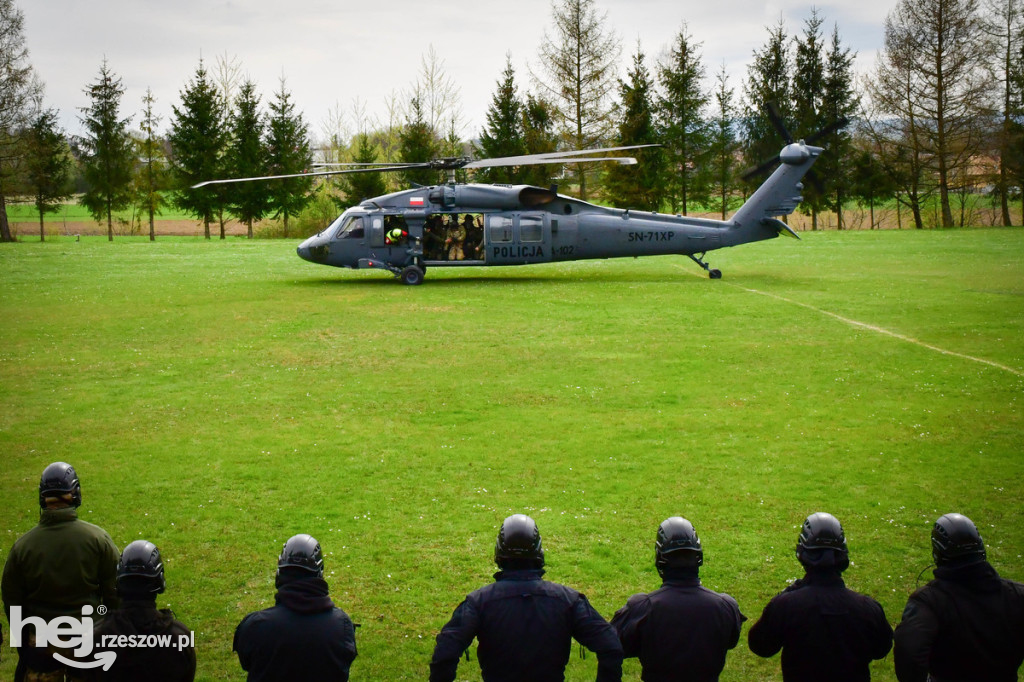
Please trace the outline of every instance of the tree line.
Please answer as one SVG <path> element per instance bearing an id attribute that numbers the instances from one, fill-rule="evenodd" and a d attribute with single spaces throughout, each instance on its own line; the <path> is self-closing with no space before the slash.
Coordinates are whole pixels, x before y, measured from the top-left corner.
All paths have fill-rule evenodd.
<path id="1" fill-rule="evenodd" d="M 288 237 L 290 222 L 312 202 L 327 213 L 408 183 L 433 184 L 444 181 L 433 171 L 418 168 L 390 177 L 372 173 L 345 175 L 317 182 L 303 177 L 192 188 L 195 183 L 213 178 L 301 174 L 316 163 L 366 163 L 420 162 L 443 156 L 497 157 L 606 146 L 661 145 L 636 151 L 640 166 L 507 167 L 477 171 L 474 181 L 540 185 L 570 182 L 578 195 L 636 209 L 679 213 L 714 212 L 725 218 L 761 180 L 743 172 L 777 156 L 788 130 L 800 139 L 825 131 L 816 142 L 826 148 L 805 188 L 802 207 L 815 230 L 822 212 L 834 214 L 839 229 L 844 227 L 843 209 L 853 203 L 868 208 L 875 227 L 875 207 L 895 203 L 915 227 L 964 225 L 969 219 L 970 198 L 983 191 L 998 203 L 1001 223 L 1012 225 L 1010 201 L 1024 198 L 1024 0 L 900 0 L 885 20 L 884 45 L 871 72 L 858 78 L 853 69 L 855 55 L 816 9 L 793 36 L 782 20 L 768 29 L 737 92 L 723 66 L 709 75 L 700 44 L 684 23 L 660 59 L 649 60 L 639 40 L 620 78 L 621 43 L 594 0 L 553 0 L 550 28 L 523 87 L 508 55 L 481 128 L 467 141 L 457 89 L 431 46 L 423 59 L 419 75 L 409 91 L 388 98 L 384 120 L 370 121 L 357 100 L 349 113 L 330 111 L 317 141 L 282 80 L 267 103 L 236 61 L 222 56 L 211 69 L 202 61 L 184 86 L 165 131 L 148 90 L 136 124 L 120 113 L 124 88 L 105 60 L 95 81 L 84 88 L 90 104 L 79 111 L 85 134 L 71 139 L 59 128 L 57 112 L 43 107 L 43 86 L 33 72 L 22 32 L 22 15 L 12 0 L 0 0 L 0 49 L 7 56 L 0 69 L 0 240 L 12 240 L 5 204 L 12 197 L 31 197 L 40 217 L 40 237 L 44 239 L 43 218 L 74 194 L 113 239 L 114 214 L 131 206 L 149 218 L 150 238 L 155 238 L 154 219 L 169 202 L 203 223 L 207 239 L 231 217 L 246 225 L 251 238 L 254 224 L 267 217 L 279 218 Z"/>

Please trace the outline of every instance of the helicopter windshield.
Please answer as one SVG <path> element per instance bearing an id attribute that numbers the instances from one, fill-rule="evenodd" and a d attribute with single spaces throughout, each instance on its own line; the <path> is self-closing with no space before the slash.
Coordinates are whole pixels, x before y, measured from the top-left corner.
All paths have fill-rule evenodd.
<path id="1" fill-rule="evenodd" d="M 354 216 L 346 219 L 343 225 L 336 234 L 336 239 L 360 239 L 365 236 L 364 221 L 363 217 L 359 216 Z"/>
<path id="2" fill-rule="evenodd" d="M 330 234 L 335 233 L 335 229 L 340 225 L 346 217 L 345 213 L 340 215 L 333 221 L 324 229 L 317 235 Z"/>

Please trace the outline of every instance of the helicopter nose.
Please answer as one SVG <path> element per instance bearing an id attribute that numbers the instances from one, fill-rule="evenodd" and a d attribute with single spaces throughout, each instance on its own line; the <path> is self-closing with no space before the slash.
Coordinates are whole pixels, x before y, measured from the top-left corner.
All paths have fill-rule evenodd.
<path id="1" fill-rule="evenodd" d="M 322 243 L 314 236 L 301 243 L 297 248 L 297 255 L 301 258 L 308 261 L 322 264 L 327 262 L 329 251 L 328 243 Z"/>

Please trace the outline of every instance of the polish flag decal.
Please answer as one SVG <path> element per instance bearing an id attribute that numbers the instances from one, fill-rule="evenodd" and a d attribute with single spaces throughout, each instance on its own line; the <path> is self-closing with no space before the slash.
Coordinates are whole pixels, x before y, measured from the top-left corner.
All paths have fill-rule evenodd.
<path id="1" fill-rule="evenodd" d="M 424 204 L 424 198 L 420 196 L 415 197 L 411 197 L 408 203 L 412 206 L 418 206 L 422 207 Z"/>

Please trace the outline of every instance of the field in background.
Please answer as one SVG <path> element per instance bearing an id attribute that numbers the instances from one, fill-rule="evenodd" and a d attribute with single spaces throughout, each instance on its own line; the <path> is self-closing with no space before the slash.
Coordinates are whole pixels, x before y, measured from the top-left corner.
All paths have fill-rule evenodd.
<path id="1" fill-rule="evenodd" d="M 48 462 L 74 463 L 84 484 L 81 517 L 107 528 L 120 548 L 137 537 L 155 541 L 164 553 L 169 588 L 159 601 L 196 631 L 200 679 L 244 679 L 230 648 L 233 628 L 246 612 L 272 604 L 275 559 L 287 536 L 308 531 L 322 542 L 332 597 L 361 625 L 353 680 L 425 679 L 434 636 L 464 594 L 491 579 L 494 536 L 503 517 L 516 511 L 534 515 L 544 536 L 549 578 L 580 588 L 608 618 L 632 593 L 656 588 L 652 543 L 658 522 L 677 513 L 692 519 L 705 545 L 704 585 L 733 594 L 752 623 L 770 597 L 801 573 L 792 551 L 804 515 L 826 509 L 843 521 L 852 551 L 848 585 L 879 598 L 893 624 L 930 559 L 927 531 L 938 514 L 957 509 L 977 520 L 995 566 L 1006 576 L 1024 580 L 1024 418 L 1024 230 L 983 230 L 817 233 L 715 252 L 708 259 L 725 277 L 711 282 L 684 256 L 505 268 L 431 270 L 423 287 L 405 287 L 384 274 L 320 268 L 297 259 L 292 241 L 145 239 L 68 238 L 0 245 L 0 563 L 17 537 L 35 524 L 37 476 Z M 745 634 L 722 675 L 728 681 L 781 679 L 778 659 L 760 660 L 746 650 Z M 573 651 L 567 679 L 593 679 L 596 660 Z M 4 637 L 0 677 L 11 677 L 16 656 Z M 874 680 L 894 680 L 891 657 L 874 667 Z M 460 666 L 460 679 L 479 679 L 475 656 Z M 630 662 L 626 679 L 639 680 L 639 666 Z"/>
<path id="2" fill-rule="evenodd" d="M 896 201 L 892 200 L 871 210 L 851 203 L 843 211 L 843 230 L 913 229 L 913 218 L 906 208 L 899 209 Z M 107 235 L 107 223 L 93 220 L 84 206 L 74 203 L 63 204 L 58 212 L 46 215 L 44 229 L 48 237 L 64 236 Z M 955 224 L 991 227 L 1002 225 L 1001 213 L 994 197 L 978 194 L 954 198 L 952 207 Z M 335 218 L 340 211 L 334 201 L 318 194 L 302 213 L 291 221 L 289 237 L 304 237 L 318 232 Z M 204 226 L 202 222 L 167 205 L 155 220 L 154 231 L 157 236 L 204 236 Z M 25 203 L 8 203 L 7 208 L 12 231 L 19 240 L 28 241 L 39 240 L 38 215 L 33 205 Z M 149 235 L 148 217 L 126 209 L 116 215 L 113 230 L 116 236 Z M 254 224 L 255 237 L 283 237 L 284 232 L 281 220 L 269 218 Z M 926 228 L 933 228 L 941 223 L 937 199 L 925 205 L 922 216 Z M 787 221 L 798 233 L 815 229 L 811 216 L 796 213 L 788 217 Z M 818 215 L 816 230 L 835 230 L 839 226 L 836 213 L 824 212 Z M 247 227 L 235 220 L 226 220 L 225 233 L 229 236 L 247 236 Z M 1016 198 L 1010 205 L 1010 218 L 1014 225 L 1021 225 L 1021 202 Z M 721 219 L 720 211 L 690 211 L 691 216 Z M 210 225 L 213 238 L 219 238 L 219 223 Z M 576 197 L 572 187 L 562 187 L 562 192 Z"/>

